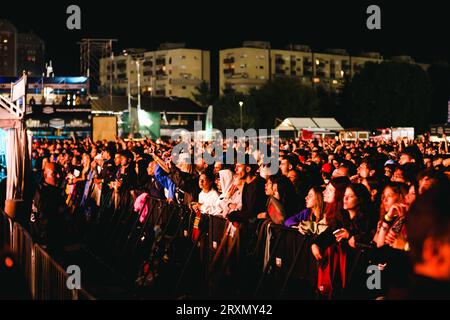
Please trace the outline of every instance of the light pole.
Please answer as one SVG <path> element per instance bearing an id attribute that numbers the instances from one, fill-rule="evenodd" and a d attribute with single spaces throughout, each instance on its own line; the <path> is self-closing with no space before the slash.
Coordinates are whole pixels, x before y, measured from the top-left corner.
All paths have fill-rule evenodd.
<path id="1" fill-rule="evenodd" d="M 140 65 L 140 61 L 138 58 L 136 61 L 137 73 L 137 77 L 138 95 L 138 103 L 137 107 L 138 115 L 141 108 L 141 88 Z"/>
<path id="2" fill-rule="evenodd" d="M 243 122 L 242 115 L 242 108 L 244 103 L 242 102 L 244 101 L 239 101 L 240 111 L 240 126 L 241 130 L 243 127 L 243 125 L 242 120 Z"/>

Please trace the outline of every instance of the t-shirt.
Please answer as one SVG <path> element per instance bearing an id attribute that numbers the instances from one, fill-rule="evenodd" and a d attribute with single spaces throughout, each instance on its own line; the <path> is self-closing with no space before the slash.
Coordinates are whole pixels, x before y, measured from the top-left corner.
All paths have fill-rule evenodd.
<path id="1" fill-rule="evenodd" d="M 219 197 L 218 191 L 214 190 L 210 190 L 207 194 L 203 191 L 200 192 L 199 197 L 199 203 L 202 204 L 201 208 L 201 212 L 205 214 L 212 214 L 215 210 L 215 206 Z"/>

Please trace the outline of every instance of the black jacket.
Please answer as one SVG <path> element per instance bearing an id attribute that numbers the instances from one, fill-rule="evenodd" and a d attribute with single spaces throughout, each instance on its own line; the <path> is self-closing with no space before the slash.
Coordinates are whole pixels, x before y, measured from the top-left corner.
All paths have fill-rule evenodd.
<path id="1" fill-rule="evenodd" d="M 232 212 L 228 215 L 228 219 L 233 222 L 248 222 L 253 219 L 256 218 L 259 213 L 267 211 L 266 210 L 267 197 L 265 193 L 265 180 L 258 175 L 250 184 L 245 184 L 243 188 L 242 199 L 242 208 L 240 211 L 236 211 Z"/>
<path id="2" fill-rule="evenodd" d="M 39 243 L 56 249 L 61 248 L 65 245 L 73 241 L 76 232 L 74 231 L 75 225 L 68 212 L 68 208 L 66 204 L 62 189 L 44 183 L 39 185 L 33 198 L 32 205 L 32 213 L 30 217 L 30 228 L 33 238 Z"/>

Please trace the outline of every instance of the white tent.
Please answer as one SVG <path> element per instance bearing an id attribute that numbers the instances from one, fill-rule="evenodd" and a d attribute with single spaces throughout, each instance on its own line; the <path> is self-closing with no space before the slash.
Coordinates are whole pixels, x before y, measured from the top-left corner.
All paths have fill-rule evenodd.
<path id="1" fill-rule="evenodd" d="M 313 130 L 315 129 L 333 131 L 338 131 L 343 130 L 342 126 L 333 118 L 287 118 L 274 130 L 281 131 L 288 131 Z"/>
<path id="2" fill-rule="evenodd" d="M 0 129 L 6 131 L 6 146 L 7 182 L 5 210 L 8 214 L 15 215 L 16 203 L 24 201 L 25 184 L 27 169 L 30 163 L 29 158 L 31 151 L 31 144 L 28 143 L 29 140 L 23 122 L 23 108 L 17 106 L 4 97 L 0 95 Z"/>

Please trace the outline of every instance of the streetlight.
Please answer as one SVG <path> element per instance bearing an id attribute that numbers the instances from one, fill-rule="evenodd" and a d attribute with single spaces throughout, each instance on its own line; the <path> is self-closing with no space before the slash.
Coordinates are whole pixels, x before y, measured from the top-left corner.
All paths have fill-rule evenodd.
<path id="1" fill-rule="evenodd" d="M 242 119 L 242 108 L 244 103 L 242 102 L 244 101 L 239 101 L 240 111 L 240 126 L 241 130 L 243 128 Z"/>

